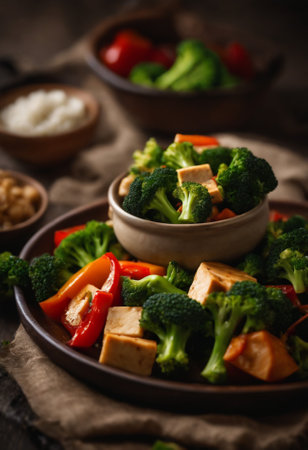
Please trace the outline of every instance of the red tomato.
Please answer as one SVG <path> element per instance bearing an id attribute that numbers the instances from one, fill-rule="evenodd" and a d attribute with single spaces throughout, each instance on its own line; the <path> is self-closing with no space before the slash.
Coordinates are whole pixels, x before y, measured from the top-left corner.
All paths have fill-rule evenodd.
<path id="1" fill-rule="evenodd" d="M 99 56 L 103 63 L 112 71 L 122 76 L 127 77 L 134 66 L 139 63 L 150 59 L 150 55 L 153 47 L 150 41 L 132 30 L 123 30 L 116 35 L 114 41 L 108 46 L 101 49 L 99 53 Z"/>
<path id="2" fill-rule="evenodd" d="M 247 50 L 244 46 L 237 42 L 231 42 L 226 48 L 223 55 L 223 60 L 230 72 L 238 76 L 249 80 L 253 77 L 254 73 L 254 69 L 253 65 L 252 60 Z"/>

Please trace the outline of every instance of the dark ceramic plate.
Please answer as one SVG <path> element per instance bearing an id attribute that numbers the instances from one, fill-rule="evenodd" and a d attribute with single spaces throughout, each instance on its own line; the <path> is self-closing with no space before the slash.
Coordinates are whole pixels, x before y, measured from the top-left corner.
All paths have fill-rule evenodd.
<path id="1" fill-rule="evenodd" d="M 172 381 L 152 377 L 148 378 L 134 375 L 123 371 L 99 364 L 95 358 L 95 354 L 84 354 L 65 346 L 68 336 L 61 326 L 45 317 L 37 304 L 30 299 L 25 297 L 20 289 L 16 288 L 16 299 L 21 321 L 31 337 L 53 361 L 75 376 L 89 383 L 118 398 L 168 409 L 197 411 L 244 412 L 264 412 L 264 404 L 267 411 L 271 408 L 278 408 L 305 405 L 308 397 L 308 382 L 296 382 L 269 384 L 214 386 L 200 383 Z M 21 258 L 30 259 L 45 252 L 52 252 L 53 246 L 53 234 L 54 230 L 82 223 L 91 219 L 106 220 L 108 207 L 107 201 L 104 199 L 87 206 L 76 209 L 60 217 L 35 234 L 21 252 Z M 308 217 L 308 203 L 271 202 L 271 207 L 284 213 L 293 214 L 298 213 Z"/>

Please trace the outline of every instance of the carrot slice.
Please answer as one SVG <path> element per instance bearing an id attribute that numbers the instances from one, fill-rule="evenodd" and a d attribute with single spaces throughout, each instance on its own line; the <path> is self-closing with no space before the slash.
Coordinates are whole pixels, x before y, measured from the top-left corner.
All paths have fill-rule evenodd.
<path id="1" fill-rule="evenodd" d="M 213 220 L 217 221 L 231 218 L 236 216 L 236 212 L 235 214 L 231 209 L 227 208 L 224 208 L 223 210 L 219 212 L 216 216 L 213 217 Z"/>
<path id="2" fill-rule="evenodd" d="M 177 133 L 175 136 L 174 142 L 180 143 L 183 142 L 189 142 L 193 144 L 195 146 L 214 146 L 212 145 L 218 146 L 219 144 L 218 140 L 215 137 L 202 135 L 186 135 Z"/>

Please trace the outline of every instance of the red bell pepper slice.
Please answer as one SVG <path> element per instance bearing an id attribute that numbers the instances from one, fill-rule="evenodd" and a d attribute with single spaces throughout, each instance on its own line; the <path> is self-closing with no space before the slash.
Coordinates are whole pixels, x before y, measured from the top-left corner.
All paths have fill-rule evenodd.
<path id="1" fill-rule="evenodd" d="M 72 338 L 67 344 L 72 347 L 84 348 L 91 347 L 96 342 L 102 331 L 104 327 L 106 320 L 109 307 L 113 304 L 113 294 L 99 290 L 96 293 L 93 298 L 91 308 L 81 323 L 77 328 Z"/>
<path id="2" fill-rule="evenodd" d="M 280 289 L 290 300 L 294 306 L 299 307 L 301 307 L 301 304 L 294 289 L 292 285 L 270 285 L 272 286 L 267 286 L 270 287 Z"/>
<path id="3" fill-rule="evenodd" d="M 111 70 L 121 76 L 127 77 L 134 66 L 139 63 L 150 59 L 151 52 L 153 47 L 151 41 L 132 30 L 123 30 L 117 33 L 112 43 L 108 46 L 101 49 L 99 53 L 99 57 L 104 64 Z"/>
<path id="4" fill-rule="evenodd" d="M 69 228 L 58 230 L 57 229 L 54 233 L 54 241 L 55 247 L 58 247 L 62 240 L 68 236 L 69 235 L 77 231 L 84 229 L 86 225 L 84 224 L 80 225 L 77 225 Z"/>
<path id="5" fill-rule="evenodd" d="M 120 274 L 121 268 L 119 262 L 115 256 L 110 252 L 105 254 L 105 257 L 109 259 L 110 263 L 110 271 L 108 276 L 106 280 L 101 288 L 102 291 L 107 292 L 113 294 L 113 306 L 117 306 L 121 304 L 121 300 L 120 296 L 121 292 L 120 285 Z"/>
<path id="6" fill-rule="evenodd" d="M 269 220 L 272 222 L 276 222 L 281 220 L 284 221 L 288 220 L 289 216 L 285 214 L 280 213 L 279 211 L 274 210 L 270 212 L 270 215 Z"/>
<path id="7" fill-rule="evenodd" d="M 139 280 L 149 275 L 150 275 L 150 269 L 135 262 L 131 261 L 120 261 L 121 275 L 122 276 L 127 276 L 133 279 L 138 280 Z"/>
<path id="8" fill-rule="evenodd" d="M 284 339 L 285 338 L 289 336 L 295 332 L 297 326 L 304 321 L 308 319 L 308 313 L 301 317 L 288 328 L 284 335 Z"/>

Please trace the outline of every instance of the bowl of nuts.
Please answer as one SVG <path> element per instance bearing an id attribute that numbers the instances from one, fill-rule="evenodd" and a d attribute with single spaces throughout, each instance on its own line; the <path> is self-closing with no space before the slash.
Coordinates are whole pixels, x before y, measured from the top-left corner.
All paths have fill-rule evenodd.
<path id="1" fill-rule="evenodd" d="M 0 250 L 6 250 L 11 244 L 17 246 L 19 241 L 29 236 L 39 221 L 43 216 L 46 210 L 48 203 L 48 195 L 44 187 L 36 180 L 22 173 L 9 170 L 4 170 L 0 169 Z"/>

